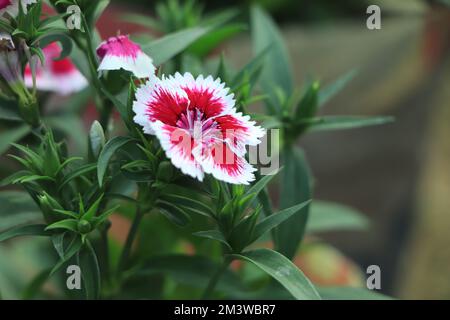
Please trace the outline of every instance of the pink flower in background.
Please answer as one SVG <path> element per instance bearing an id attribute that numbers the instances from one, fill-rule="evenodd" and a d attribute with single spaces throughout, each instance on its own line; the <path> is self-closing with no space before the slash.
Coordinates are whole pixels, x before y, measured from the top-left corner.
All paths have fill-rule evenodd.
<path id="1" fill-rule="evenodd" d="M 139 45 L 131 41 L 128 36 L 120 35 L 121 36 L 112 37 L 100 44 L 100 45 L 97 49 L 97 54 L 101 60 L 101 62 L 98 71 L 118 70 L 123 69 L 133 73 L 138 78 L 148 78 L 154 76 L 155 70 L 152 59 L 144 53 Z"/>
<path id="2" fill-rule="evenodd" d="M 254 179 L 254 168 L 245 160 L 246 145 L 257 145 L 265 134 L 264 130 L 256 125 L 249 117 L 236 112 L 233 94 L 229 94 L 229 89 L 218 79 L 214 80 L 210 75 L 206 79 L 201 75 L 195 79 L 189 72 L 182 75 L 176 72 L 175 76 L 170 76 L 161 80 L 155 77 L 151 78 L 148 82 L 137 90 L 133 109 L 136 115 L 133 121 L 142 126 L 145 133 L 152 134 L 157 136 L 163 148 L 175 167 L 179 168 L 182 172 L 202 181 L 205 173 L 212 174 L 215 178 L 229 183 L 240 184 L 247 184 Z"/>
<path id="3" fill-rule="evenodd" d="M 13 17 L 17 17 L 19 10 L 19 0 L 0 0 L 0 17 L 7 13 Z M 36 0 L 22 0 L 22 7 L 24 12 L 27 13 L 27 6 L 30 4 L 36 3 L 38 1 Z"/>
<path id="4" fill-rule="evenodd" d="M 87 87 L 88 83 L 86 79 L 75 66 L 69 57 L 66 57 L 60 60 L 57 60 L 61 53 L 61 49 L 55 41 L 43 49 L 45 60 L 45 64 L 43 67 L 38 60 L 37 62 L 36 73 L 36 86 L 38 90 L 56 92 L 62 95 L 66 95 L 80 91 Z M 29 64 L 28 64 L 25 69 L 24 79 L 27 86 L 32 88 L 33 84 L 32 72 Z"/>

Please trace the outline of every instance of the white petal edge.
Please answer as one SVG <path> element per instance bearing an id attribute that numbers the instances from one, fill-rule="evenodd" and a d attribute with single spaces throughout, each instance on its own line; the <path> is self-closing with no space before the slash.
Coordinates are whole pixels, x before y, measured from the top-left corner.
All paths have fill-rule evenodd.
<path id="1" fill-rule="evenodd" d="M 229 175 L 227 171 L 223 169 L 216 165 L 212 156 L 210 153 L 206 154 L 200 155 L 200 148 L 194 148 L 193 153 L 196 160 L 200 163 L 202 168 L 205 173 L 210 174 L 215 178 L 222 181 L 233 184 L 240 184 L 247 185 L 251 182 L 255 180 L 255 176 L 253 172 L 257 170 L 251 165 L 242 157 L 238 157 L 238 161 L 240 161 L 242 166 L 242 170 L 240 174 L 235 176 Z"/>
<path id="2" fill-rule="evenodd" d="M 98 68 L 99 72 L 105 71 L 118 70 L 122 69 L 130 72 L 138 78 L 151 78 L 155 73 L 156 68 L 153 64 L 153 59 L 141 51 L 140 51 L 135 58 L 131 57 L 119 56 L 121 57 L 108 54 L 102 59 L 101 63 Z"/>
<path id="3" fill-rule="evenodd" d="M 236 130 L 236 132 L 230 131 L 232 132 L 225 131 L 225 141 L 229 146 L 238 156 L 242 156 L 246 154 L 246 145 L 255 146 L 261 143 L 261 138 L 265 137 L 266 131 L 263 127 L 257 126 L 255 121 L 252 121 L 249 115 L 244 115 L 240 112 L 238 113 L 233 113 L 226 115 L 235 118 L 239 122 L 241 126 L 245 127 L 248 131 L 240 130 Z M 237 139 L 232 139 L 235 137 Z"/>
<path id="4" fill-rule="evenodd" d="M 74 71 L 67 74 L 59 75 L 52 75 L 48 70 L 44 70 L 36 76 L 36 86 L 38 90 L 43 91 L 48 91 L 57 93 L 63 96 L 78 92 L 84 89 L 88 86 L 88 81 L 78 70 L 74 70 Z M 32 88 L 33 86 L 32 76 L 27 74 L 24 78 L 25 83 L 27 87 Z"/>
<path id="5" fill-rule="evenodd" d="M 224 82 L 221 82 L 220 78 L 215 79 L 211 76 L 204 78 L 204 75 L 199 75 L 196 79 L 192 74 L 188 72 L 181 74 L 177 71 L 175 75 L 171 75 L 167 76 L 163 75 L 162 78 L 164 83 L 168 83 L 174 88 L 179 88 L 186 87 L 191 88 L 195 87 L 199 88 L 212 90 L 214 96 L 222 101 L 224 108 L 220 114 L 220 115 L 227 114 L 235 112 L 235 101 L 233 93 L 229 93 L 230 89 L 226 87 Z"/>

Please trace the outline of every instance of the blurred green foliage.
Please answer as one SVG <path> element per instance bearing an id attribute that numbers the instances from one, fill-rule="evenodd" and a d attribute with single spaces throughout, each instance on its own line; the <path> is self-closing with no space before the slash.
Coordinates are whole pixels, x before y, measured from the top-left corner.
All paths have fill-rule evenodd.
<path id="1" fill-rule="evenodd" d="M 342 17 L 347 17 L 356 16 L 365 12 L 365 10 L 370 3 L 366 0 L 317 0 L 313 1 L 307 0 L 280 0 L 276 1 L 270 0 L 230 0 L 226 1 L 212 0 L 203 0 L 199 1 L 204 7 L 206 11 L 215 10 L 225 8 L 232 6 L 248 9 L 252 4 L 257 4 L 269 11 L 275 19 L 280 22 L 320 22 L 326 20 Z M 151 8 L 154 4 L 166 1 L 142 0 L 118 0 L 128 4 L 131 2 Z"/>

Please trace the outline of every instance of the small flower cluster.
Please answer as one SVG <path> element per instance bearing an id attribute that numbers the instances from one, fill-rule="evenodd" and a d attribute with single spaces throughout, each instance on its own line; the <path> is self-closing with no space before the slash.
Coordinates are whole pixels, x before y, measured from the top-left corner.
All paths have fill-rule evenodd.
<path id="1" fill-rule="evenodd" d="M 202 181 L 206 172 L 225 182 L 236 184 L 248 184 L 255 179 L 254 174 L 255 169 L 245 160 L 246 146 L 256 146 L 266 132 L 248 117 L 237 111 L 234 96 L 220 79 L 214 79 L 210 76 L 205 77 L 201 75 L 195 78 L 189 73 L 158 77 L 155 74 L 156 69 L 151 58 L 135 43 L 126 35 L 119 35 L 108 39 L 99 45 L 96 52 L 100 62 L 98 68 L 99 77 L 114 70 L 124 70 L 132 73 L 135 78 L 148 80 L 137 90 L 133 110 L 135 114 L 134 121 L 143 128 L 144 133 L 156 135 L 167 157 L 171 159 L 172 163 L 184 173 Z M 18 61 L 9 61 L 16 55 L 7 54 L 9 66 L 1 66 L 2 72 L 9 83 L 18 82 L 23 83 L 26 87 L 44 91 L 49 91 L 64 95 L 75 93 L 87 87 L 88 82 L 69 57 L 60 58 L 62 50 L 56 41 L 43 48 L 43 61 L 33 54 L 24 70 L 24 75 L 20 74 Z M 18 1 L 2 1 L 0 5 L 3 14 L 13 17 L 17 14 Z M 2 47 L 8 46 L 14 49 L 14 44 L 9 35 L 2 36 Z M 25 13 L 27 5 L 35 1 L 21 1 Z"/>

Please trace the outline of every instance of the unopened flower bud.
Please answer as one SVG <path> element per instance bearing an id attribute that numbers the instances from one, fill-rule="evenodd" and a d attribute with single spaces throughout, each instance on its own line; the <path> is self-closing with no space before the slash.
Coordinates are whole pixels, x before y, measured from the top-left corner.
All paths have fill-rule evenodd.
<path id="1" fill-rule="evenodd" d="M 173 168 L 172 164 L 168 161 L 164 161 L 162 162 L 161 162 L 158 168 L 157 175 L 157 180 L 165 182 L 170 182 L 173 176 Z"/>
<path id="2" fill-rule="evenodd" d="M 38 196 L 39 201 L 41 210 L 43 213 L 44 217 L 47 222 L 51 222 L 55 221 L 58 215 L 54 210 L 62 210 L 63 208 L 55 199 L 45 192 L 42 195 Z"/>
<path id="3" fill-rule="evenodd" d="M 77 227 L 78 231 L 82 234 L 86 234 L 90 232 L 92 229 L 92 227 L 89 221 L 85 220 L 80 220 L 78 223 Z"/>

